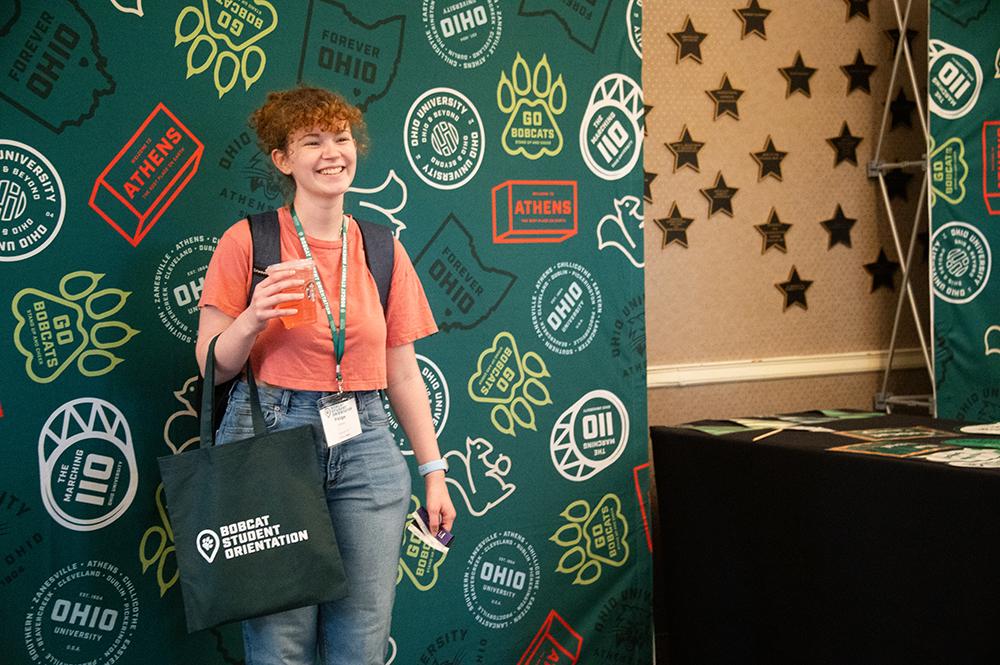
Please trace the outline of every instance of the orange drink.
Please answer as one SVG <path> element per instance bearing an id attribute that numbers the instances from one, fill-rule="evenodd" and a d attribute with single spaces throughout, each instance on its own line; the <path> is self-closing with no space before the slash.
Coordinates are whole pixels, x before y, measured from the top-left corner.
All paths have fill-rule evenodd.
<path id="1" fill-rule="evenodd" d="M 291 270 L 295 272 L 294 278 L 306 281 L 302 286 L 292 286 L 281 293 L 303 293 L 303 299 L 281 303 L 279 309 L 296 309 L 298 313 L 288 316 L 280 317 L 281 322 L 286 328 L 290 329 L 300 325 L 311 323 L 316 320 L 316 291 L 313 281 L 313 259 L 300 259 L 299 260 L 287 261 L 269 266 L 265 270 L 269 275 L 277 271 L 284 271 Z"/>

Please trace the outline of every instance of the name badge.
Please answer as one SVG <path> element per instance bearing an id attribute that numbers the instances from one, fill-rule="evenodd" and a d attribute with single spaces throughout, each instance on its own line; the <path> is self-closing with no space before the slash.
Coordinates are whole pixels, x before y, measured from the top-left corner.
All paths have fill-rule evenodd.
<path id="1" fill-rule="evenodd" d="M 328 447 L 340 444 L 358 435 L 362 432 L 357 404 L 352 393 L 346 393 L 327 396 L 317 401 L 317 405 L 320 413 L 326 442 Z"/>

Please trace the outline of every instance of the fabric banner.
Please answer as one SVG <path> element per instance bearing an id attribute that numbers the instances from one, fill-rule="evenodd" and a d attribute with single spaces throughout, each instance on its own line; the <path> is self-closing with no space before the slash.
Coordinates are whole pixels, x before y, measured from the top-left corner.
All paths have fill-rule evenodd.
<path id="1" fill-rule="evenodd" d="M 992 249 L 1000 240 L 1000 117 L 1000 51 L 994 35 L 1000 20 L 1000 3 L 989 0 L 958 2 L 932 0 L 930 11 L 928 93 L 932 135 L 929 155 L 931 211 L 930 256 L 937 402 L 938 416 L 975 421 L 1000 420 L 1000 281 L 992 280 Z"/>
<path id="2" fill-rule="evenodd" d="M 455 544 L 445 556 L 402 532 L 389 663 L 649 663 L 651 593 L 643 289 L 641 0 L 421 0 L 280 2 L 276 0 L 12 0 L 0 9 L 0 328 L 2 479 L 0 483 L 0 633 L 5 663 L 240 663 L 243 651 L 238 626 L 186 635 L 173 536 L 155 458 L 197 446 L 198 422 L 193 401 L 199 296 L 208 262 L 223 230 L 247 214 L 280 206 L 284 200 L 246 122 L 268 92 L 304 82 L 337 90 L 364 110 L 372 142 L 346 202 L 349 213 L 391 227 L 413 260 L 442 331 L 416 346 L 458 513 Z M 413 510 L 424 499 L 414 463 Z M 393 420 L 399 448 L 412 458 L 408 441 Z"/>

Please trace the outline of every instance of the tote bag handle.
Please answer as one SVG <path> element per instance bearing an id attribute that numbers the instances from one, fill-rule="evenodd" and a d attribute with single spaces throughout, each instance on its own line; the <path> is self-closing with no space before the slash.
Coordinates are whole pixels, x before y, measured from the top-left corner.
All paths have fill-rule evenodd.
<path id="1" fill-rule="evenodd" d="M 202 405 L 200 417 L 200 448 L 215 446 L 215 436 L 213 414 L 214 405 L 213 390 L 215 383 L 215 347 L 219 334 L 211 340 L 208 351 L 206 361 L 202 394 Z M 252 422 L 255 436 L 260 436 L 267 433 L 267 428 L 262 413 L 257 386 L 254 377 L 250 362 L 248 357 L 245 368 L 250 397 Z"/>

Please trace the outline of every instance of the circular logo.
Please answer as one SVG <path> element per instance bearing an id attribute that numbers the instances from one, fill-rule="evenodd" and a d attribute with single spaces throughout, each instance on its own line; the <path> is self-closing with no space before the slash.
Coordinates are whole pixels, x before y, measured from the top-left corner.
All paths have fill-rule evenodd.
<path id="1" fill-rule="evenodd" d="M 431 408 L 431 414 L 436 436 L 440 436 L 446 424 L 450 408 L 450 399 L 448 386 L 443 373 L 437 365 L 425 356 L 418 354 L 416 356 L 418 367 L 426 388 Z M 405 433 L 392 412 L 390 404 L 383 391 L 383 405 L 389 417 L 389 429 L 404 455 L 414 454 Z"/>
<path id="2" fill-rule="evenodd" d="M 644 110 L 641 87 L 633 80 L 622 74 L 611 74 L 601 79 L 594 87 L 580 129 L 580 147 L 584 161 L 593 173 L 606 180 L 617 180 L 628 174 L 638 161 L 642 146 L 642 128 L 641 123 Z"/>
<path id="3" fill-rule="evenodd" d="M 97 398 L 81 398 L 65 403 L 49 417 L 42 429 L 38 444 L 42 501 L 51 517 L 66 528 L 78 531 L 93 531 L 109 525 L 124 514 L 133 501 L 138 486 L 138 472 L 129 426 L 123 414 L 113 404 Z"/>
<path id="4" fill-rule="evenodd" d="M 531 316 L 534 330 L 549 350 L 562 355 L 569 355 L 585 349 L 592 342 L 598 329 L 603 308 L 601 293 L 596 282 L 589 271 L 578 263 L 560 262 L 544 271 L 537 281 L 531 302 Z"/>
<path id="5" fill-rule="evenodd" d="M 35 255 L 49 245 L 58 233 L 63 222 L 66 206 L 64 188 L 59 174 L 48 160 L 33 148 L 17 141 L 2 139 L 0 143 L 0 261 L 18 261 Z"/>
<path id="6" fill-rule="evenodd" d="M 533 546 L 520 534 L 512 531 L 505 531 L 492 534 L 479 543 L 474 549 L 463 577 L 463 593 L 467 607 L 477 622 L 490 629 L 503 629 L 520 621 L 530 609 L 537 595 L 540 579 L 540 568 L 537 554 Z"/>
<path id="7" fill-rule="evenodd" d="M 478 111 L 468 98 L 455 90 L 446 88 L 434 88 L 421 95 L 409 109 L 404 126 L 404 145 L 410 165 L 421 179 L 429 185 L 438 189 L 449 190 L 461 187 L 475 175 L 482 162 L 485 146 L 485 135 Z"/>
<path id="8" fill-rule="evenodd" d="M 24 624 L 27 651 L 32 662 L 56 663 L 60 665 L 113 664 L 119 660 L 131 643 L 138 619 L 138 602 L 134 583 L 113 564 L 104 561 L 92 560 L 71 564 L 61 569 L 45 581 L 35 594 Z"/>
<path id="9" fill-rule="evenodd" d="M 960 118 L 970 111 L 978 100 L 983 81 L 983 74 L 979 63 L 973 55 L 965 51 L 940 40 L 932 39 L 928 41 L 929 62 L 928 66 L 929 102 L 931 111 L 941 117 L 948 119 Z"/>
<path id="10" fill-rule="evenodd" d="M 991 268 L 991 251 L 985 236 L 973 226 L 963 222 L 954 221 L 943 225 L 934 234 L 931 244 L 932 285 L 935 294 L 944 301 L 956 304 L 963 304 L 971 301 L 982 291 L 989 279 Z"/>
<path id="11" fill-rule="evenodd" d="M 607 390 L 595 390 L 584 395 L 561 415 L 552 430 L 550 441 L 551 458 L 556 469 L 564 478 L 577 482 L 585 481 L 609 466 L 621 456 L 627 444 L 629 433 L 629 417 L 624 405 L 617 396 Z"/>
<path id="12" fill-rule="evenodd" d="M 473 69 L 484 63 L 495 52 L 502 33 L 503 19 L 498 0 L 422 0 L 422 16 L 426 35 L 432 50 L 450 66 L 465 69 Z"/>
<path id="13" fill-rule="evenodd" d="M 189 344 L 195 341 L 199 316 L 198 305 L 209 260 L 218 242 L 219 238 L 200 235 L 186 238 L 176 244 L 174 248 L 165 255 L 157 267 L 153 284 L 153 298 L 161 323 L 177 338 Z"/>
<path id="14" fill-rule="evenodd" d="M 630 44 L 633 50 L 640 59 L 642 59 L 642 22 L 643 4 L 642 0 L 630 0 L 626 12 L 626 28 Z"/>

